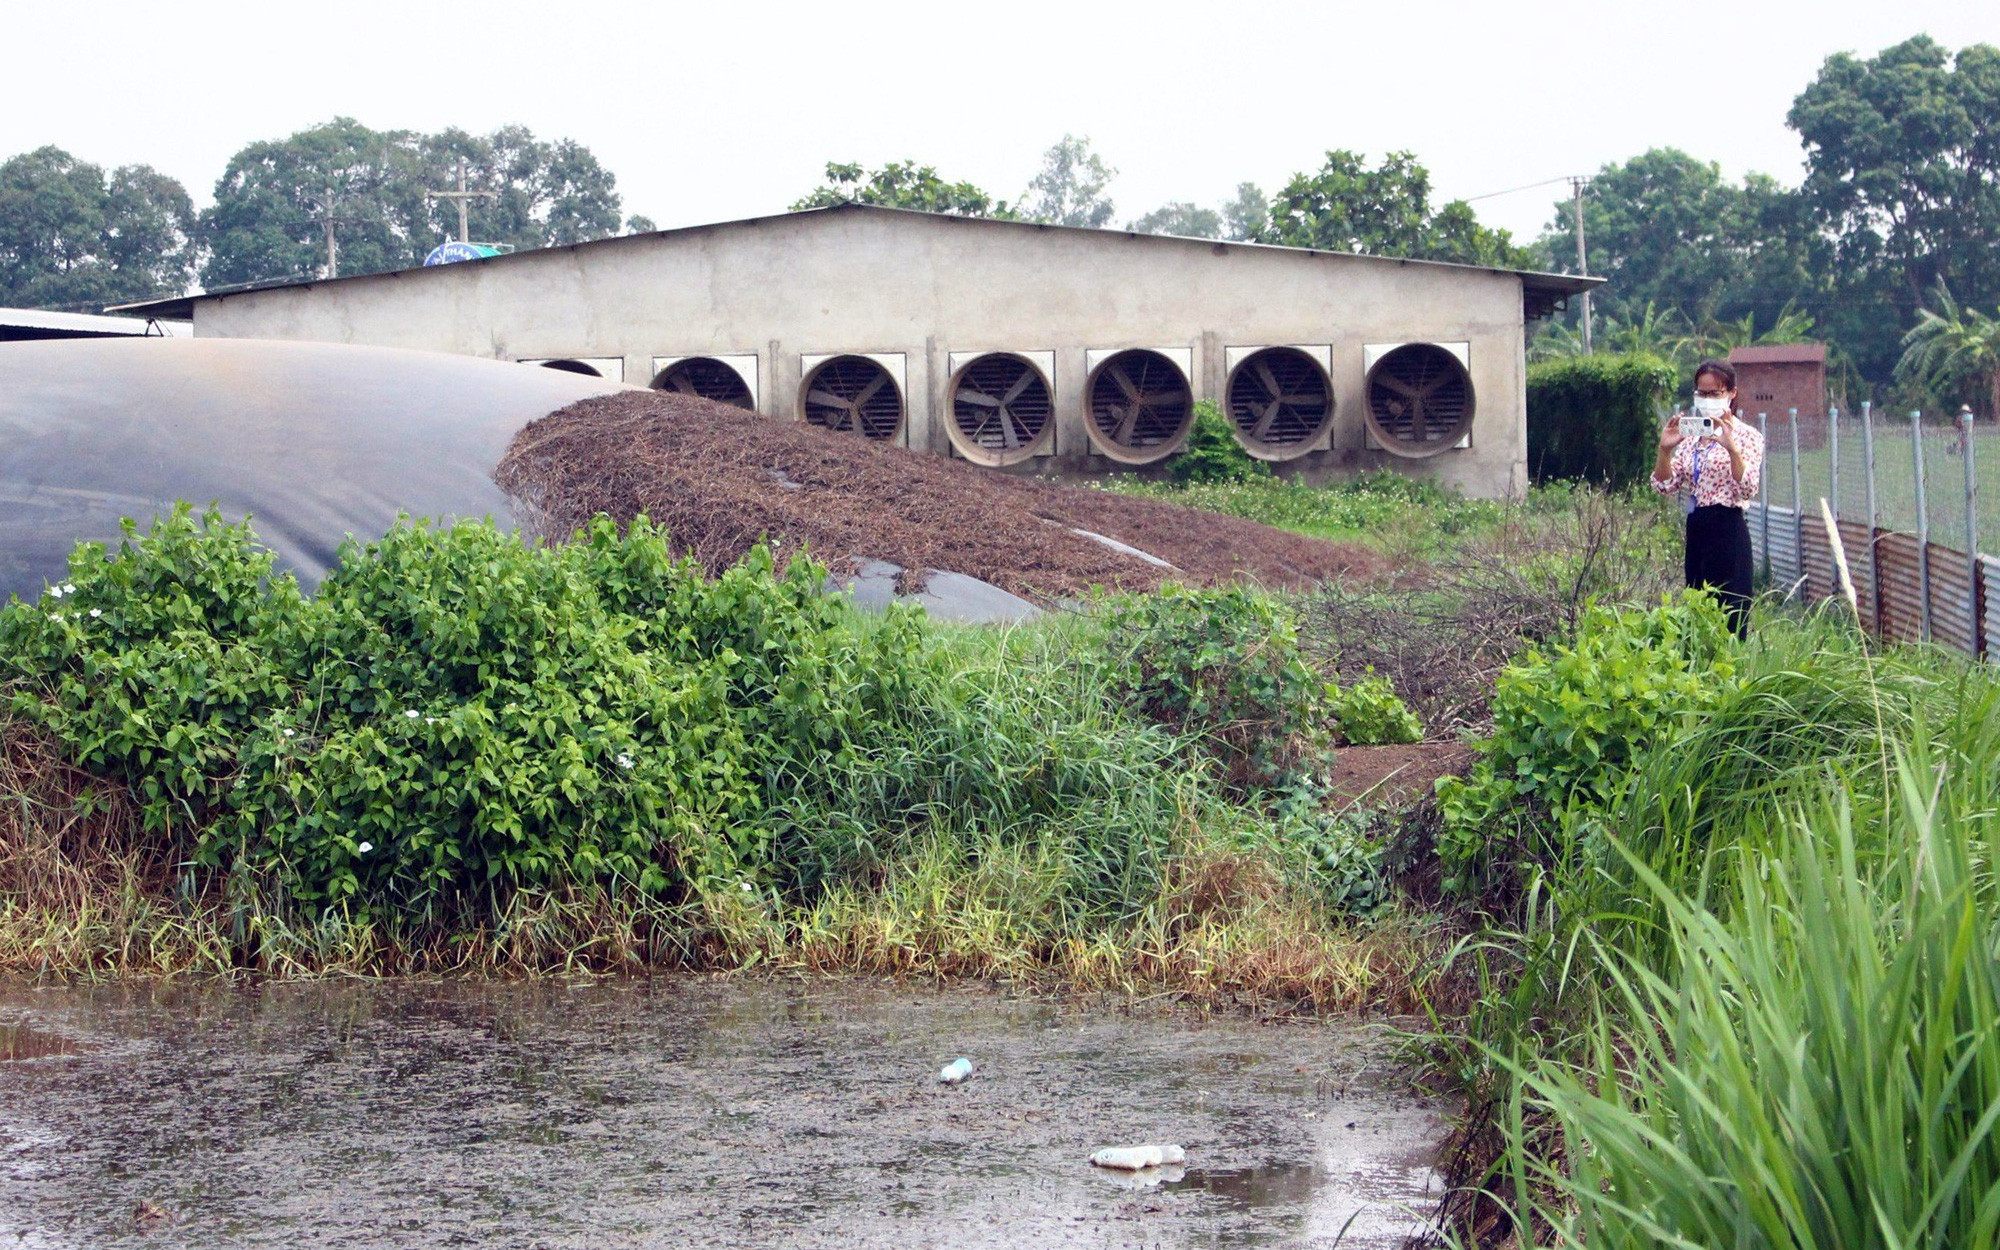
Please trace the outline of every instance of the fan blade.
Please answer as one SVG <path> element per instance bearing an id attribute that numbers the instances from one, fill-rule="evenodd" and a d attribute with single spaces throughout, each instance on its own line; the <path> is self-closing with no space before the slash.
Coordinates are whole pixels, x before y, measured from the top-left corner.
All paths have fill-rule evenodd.
<path id="1" fill-rule="evenodd" d="M 1003 401 L 982 392 L 969 390 L 961 390 L 958 396 L 960 401 L 970 403 L 984 407 L 1000 407 Z"/>
<path id="2" fill-rule="evenodd" d="M 885 373 L 877 373 L 860 393 L 856 395 L 851 404 L 857 411 L 869 401 L 889 380 Z"/>
<path id="3" fill-rule="evenodd" d="M 1260 359 L 1257 363 L 1257 373 L 1266 388 L 1267 395 L 1275 398 L 1282 395 L 1282 388 L 1269 366 L 1268 361 Z"/>
<path id="4" fill-rule="evenodd" d="M 1004 405 L 997 411 L 1004 443 L 1007 450 L 1016 450 L 1026 442 L 1025 432 L 1017 432 L 1020 423 L 1006 407 Z"/>
<path id="5" fill-rule="evenodd" d="M 1384 386 L 1410 399 L 1416 399 L 1420 397 L 1420 391 L 1391 374 L 1385 372 L 1378 375 L 1374 380 L 1376 384 Z"/>
<path id="6" fill-rule="evenodd" d="M 1142 405 L 1135 403 L 1124 410 L 1124 415 L 1112 434 L 1112 441 L 1122 446 L 1128 445 L 1137 421 L 1142 412 Z M 1119 411 L 1114 407 L 1113 411 Z"/>
<path id="7" fill-rule="evenodd" d="M 690 395 L 696 395 L 696 389 L 690 377 L 685 373 L 677 373 L 670 380 L 671 387 L 677 392 Z"/>
<path id="8" fill-rule="evenodd" d="M 1036 374 L 1031 370 L 1024 368 L 1020 376 L 1006 393 L 1003 402 L 1010 403 L 1018 399 L 1027 388 L 1038 380 Z"/>
<path id="9" fill-rule="evenodd" d="M 1254 439 L 1263 439 L 1267 434 L 1270 427 L 1281 410 L 1282 402 L 1274 399 L 1268 406 L 1251 431 L 1250 436 Z"/>
<path id="10" fill-rule="evenodd" d="M 816 389 L 808 392 L 807 401 L 829 407 L 848 409 L 852 407 L 849 401 L 844 398 L 827 391 Z"/>
<path id="11" fill-rule="evenodd" d="M 1158 406 L 1185 402 L 1189 397 L 1189 393 L 1185 388 L 1172 391 L 1156 392 L 1139 397 L 1139 402 L 1149 406 Z"/>
<path id="12" fill-rule="evenodd" d="M 1112 367 L 1109 371 L 1114 381 L 1125 393 L 1128 400 L 1135 405 L 1143 403 L 1144 400 L 1139 387 L 1135 385 L 1125 371 L 1125 366 L 1121 363 Z"/>

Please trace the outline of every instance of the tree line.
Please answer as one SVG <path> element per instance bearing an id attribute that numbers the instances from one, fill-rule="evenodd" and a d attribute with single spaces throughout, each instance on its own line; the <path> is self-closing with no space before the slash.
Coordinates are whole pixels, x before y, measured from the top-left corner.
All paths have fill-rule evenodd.
<path id="1" fill-rule="evenodd" d="M 468 187 L 496 193 L 473 208 L 478 240 L 517 250 L 569 244 L 652 227 L 644 218 L 623 219 L 614 177 L 585 146 L 570 139 L 544 141 L 520 125 L 479 136 L 454 128 L 431 134 L 408 130 L 377 131 L 343 117 L 282 139 L 253 142 L 236 152 L 214 187 L 213 205 L 197 214 L 182 183 L 145 165 L 131 165 L 109 171 L 51 145 L 0 162 L 0 304 L 94 312 L 106 305 L 184 293 L 196 281 L 209 290 L 257 282 L 383 271 L 415 265 L 438 243 L 458 232 L 456 208 L 425 193 L 456 187 L 462 161 Z"/>

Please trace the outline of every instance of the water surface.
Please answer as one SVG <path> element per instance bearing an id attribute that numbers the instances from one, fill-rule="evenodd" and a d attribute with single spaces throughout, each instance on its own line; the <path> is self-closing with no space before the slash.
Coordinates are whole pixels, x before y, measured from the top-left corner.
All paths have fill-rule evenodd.
<path id="1" fill-rule="evenodd" d="M 1270 1023 L 1096 1004 L 1050 1004 L 985 989 L 919 990 L 866 981 L 734 980 L 537 983 L 383 981 L 271 986 L 0 987 L 0 1247 L 515 1247 L 774 1246 L 946 1247 L 1317 1246 L 1397 1246 L 1433 1192 L 1438 1114 L 1395 1080 L 1381 1033 L 1356 1023 Z M 1135 1178 L 1102 1173 L 1084 1162 L 1101 1145 L 1179 1141 L 1188 1164 Z M 939 1086 L 936 1069 L 962 1053 L 976 1065 L 964 1086 Z"/>

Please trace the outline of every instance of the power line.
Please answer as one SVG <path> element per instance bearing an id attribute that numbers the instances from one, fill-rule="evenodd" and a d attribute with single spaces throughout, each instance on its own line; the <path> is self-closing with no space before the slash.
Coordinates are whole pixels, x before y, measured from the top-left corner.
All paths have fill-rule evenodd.
<path id="1" fill-rule="evenodd" d="M 1490 198 L 1495 198 L 1545 186 L 1573 182 L 1576 176 L 1561 176 L 1503 190 L 1464 198 L 1464 202 L 1468 203 Z"/>

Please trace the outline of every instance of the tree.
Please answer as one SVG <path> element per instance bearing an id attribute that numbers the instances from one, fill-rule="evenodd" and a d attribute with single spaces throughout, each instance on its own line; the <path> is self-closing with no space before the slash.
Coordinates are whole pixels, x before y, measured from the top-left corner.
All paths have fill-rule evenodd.
<path id="1" fill-rule="evenodd" d="M 824 184 L 790 206 L 792 212 L 850 203 L 872 204 L 956 216 L 1014 218 L 1013 208 L 969 182 L 947 183 L 933 166 L 895 161 L 871 173 L 858 163 L 827 163 Z"/>
<path id="2" fill-rule="evenodd" d="M 1020 214 L 1031 221 L 1068 226 L 1102 228 L 1111 220 L 1116 207 L 1105 191 L 1117 172 L 1091 150 L 1089 138 L 1067 135 L 1045 152 L 1041 169 L 1021 197 Z"/>
<path id="3" fill-rule="evenodd" d="M 581 242 L 616 235 L 623 220 L 613 177 L 583 145 L 567 140 L 541 142 L 525 127 L 511 126 L 480 137 L 455 128 L 429 135 L 404 130 L 378 132 L 345 117 L 279 139 L 252 143 L 235 154 L 215 188 L 215 203 L 200 219 L 200 233 L 210 253 L 201 274 L 210 289 L 249 282 L 383 271 L 416 265 L 440 242 L 457 236 L 457 212 L 448 203 L 426 199 L 425 191 L 455 188 L 462 160 L 469 187 L 497 192 L 497 199 L 475 201 L 469 210 L 474 239 L 523 250 Z"/>
<path id="4" fill-rule="evenodd" d="M 144 165 L 116 168 L 107 182 L 101 166 L 79 161 L 59 147 L 46 146 L 0 163 L 0 304 L 77 311 L 97 311 L 106 305 L 183 292 L 191 276 L 193 211 L 187 192 L 178 182 Z"/>
<path id="5" fill-rule="evenodd" d="M 1520 268 L 1532 267 L 1533 254 L 1513 244 L 1509 232 L 1481 227 L 1468 204 L 1457 200 L 1432 212 L 1428 171 L 1408 152 L 1389 153 L 1375 170 L 1367 167 L 1360 153 L 1334 149 L 1316 174 L 1297 173 L 1271 202 L 1267 221 L 1255 238 L 1262 242 L 1327 250 Z"/>
<path id="6" fill-rule="evenodd" d="M 1955 398 L 1974 398 L 1978 390 L 1983 390 L 1989 416 L 2000 419 L 2000 307 L 1992 317 L 1960 303 L 1941 281 L 1935 288 L 1931 307 L 1920 308 L 1917 324 L 1901 339 L 1903 350 L 1893 373 L 1898 382 L 1913 384 L 1947 402 Z"/>
<path id="7" fill-rule="evenodd" d="M 1823 318 L 1856 355 L 1865 375 L 1880 379 L 1898 358 L 1902 328 L 1915 320 L 1925 292 L 1941 281 L 1974 305 L 2000 301 L 2000 68 L 2000 47 L 1979 43 L 1953 54 L 1926 36 L 1917 36 L 1864 61 L 1844 52 L 1827 58 L 1813 82 L 1797 97 L 1786 119 L 1806 146 L 1807 174 L 1799 193 L 1809 221 L 1831 252 Z"/>
<path id="8" fill-rule="evenodd" d="M 1226 238 L 1235 241 L 1254 240 L 1264 230 L 1269 218 L 1269 202 L 1263 191 L 1254 183 L 1246 181 L 1238 184 L 1235 195 L 1222 209 Z"/>
<path id="9" fill-rule="evenodd" d="M 1128 224 L 1128 229 L 1141 233 L 1173 235 L 1196 238 L 1217 239 L 1223 237 L 1223 216 L 1215 210 L 1199 207 L 1189 202 L 1172 201 Z"/>

